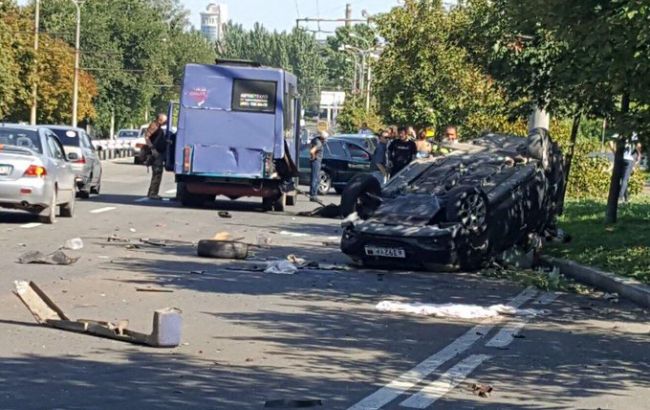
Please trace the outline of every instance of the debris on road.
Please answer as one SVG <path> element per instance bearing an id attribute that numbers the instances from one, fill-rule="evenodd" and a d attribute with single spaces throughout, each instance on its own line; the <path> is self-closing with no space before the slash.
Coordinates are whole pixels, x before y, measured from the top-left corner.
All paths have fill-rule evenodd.
<path id="1" fill-rule="evenodd" d="M 263 271 L 266 273 L 281 274 L 292 275 L 296 273 L 298 269 L 294 264 L 290 262 L 285 260 L 279 261 L 272 261 L 267 263 L 267 268 Z"/>
<path id="2" fill-rule="evenodd" d="M 449 318 L 466 319 L 475 319 L 494 318 L 505 315 L 526 316 L 536 316 L 542 312 L 534 309 L 519 309 L 503 304 L 498 304 L 485 307 L 477 305 L 463 304 L 436 304 L 406 303 L 386 301 L 382 301 L 376 305 L 376 309 L 383 312 L 390 312 L 411 313 L 421 315 Z"/>
<path id="3" fill-rule="evenodd" d="M 283 408 L 287 409 L 292 408 L 306 408 L 310 407 L 323 406 L 322 400 L 270 400 L 265 402 L 264 408 Z"/>
<path id="4" fill-rule="evenodd" d="M 80 238 L 73 238 L 65 241 L 63 247 L 62 245 L 62 249 L 75 250 L 81 250 L 84 246 L 83 240 Z"/>
<path id="5" fill-rule="evenodd" d="M 159 288 L 144 288 L 138 287 L 140 288 L 136 288 L 136 291 L 141 292 L 149 292 L 168 293 L 172 293 L 175 291 L 171 289 Z"/>
<path id="6" fill-rule="evenodd" d="M 476 395 L 483 398 L 488 398 L 492 392 L 494 388 L 490 385 L 472 383 L 470 386 L 471 391 Z"/>
<path id="7" fill-rule="evenodd" d="M 260 234 L 257 235 L 257 245 L 260 246 L 269 246 L 271 243 L 271 239 L 269 236 L 260 233 Z"/>
<path id="8" fill-rule="evenodd" d="M 166 241 L 162 240 L 153 239 L 147 238 L 141 238 L 140 241 L 142 243 L 157 247 L 163 247 L 167 246 L 167 245 Z"/>
<path id="9" fill-rule="evenodd" d="M 130 228 L 129 231 L 133 233 L 137 232 L 135 228 Z"/>
<path id="10" fill-rule="evenodd" d="M 124 320 L 113 322 L 109 322 L 81 319 L 74 321 L 69 319 L 63 312 L 34 282 L 22 281 L 15 281 L 15 293 L 25 305 L 39 324 L 63 330 L 79 333 L 83 333 L 105 338 L 155 347 L 175 347 L 179 345 L 181 336 L 181 310 L 174 308 L 163 308 L 154 312 L 152 333 L 148 335 L 127 329 L 128 321 Z"/>
<path id="11" fill-rule="evenodd" d="M 303 217 L 318 217 L 336 219 L 341 217 L 340 205 L 330 204 L 329 205 L 318 207 L 311 211 L 306 211 L 300 212 L 296 215 Z"/>
<path id="12" fill-rule="evenodd" d="M 58 250 L 50 254 L 46 255 L 39 251 L 30 251 L 25 253 L 19 257 L 18 262 L 21 264 L 37 264 L 60 265 L 70 265 L 76 263 L 81 257 L 73 257 L 69 256 L 61 250 Z"/>
<path id="13" fill-rule="evenodd" d="M 213 239 L 211 240 L 200 240 L 198 244 L 197 251 L 198 256 L 223 259 L 247 259 L 249 248 L 248 244 L 241 242 L 229 240 L 217 240 Z"/>
<path id="14" fill-rule="evenodd" d="M 291 254 L 287 256 L 287 261 L 293 264 L 297 267 L 303 267 L 307 265 L 307 261 L 303 258 L 301 258 L 293 254 Z"/>
<path id="15" fill-rule="evenodd" d="M 306 237 L 310 236 L 309 234 L 296 232 L 285 231 L 281 231 L 280 234 L 281 235 L 295 237 Z"/>
<path id="16" fill-rule="evenodd" d="M 228 218 L 226 219 L 232 218 L 232 216 L 229 212 L 225 211 L 219 211 L 218 214 L 219 217 L 224 218 Z"/>

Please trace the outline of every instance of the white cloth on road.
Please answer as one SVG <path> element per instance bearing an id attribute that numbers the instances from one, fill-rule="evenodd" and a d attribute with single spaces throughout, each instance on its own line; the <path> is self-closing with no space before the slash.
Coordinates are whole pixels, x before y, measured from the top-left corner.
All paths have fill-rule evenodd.
<path id="1" fill-rule="evenodd" d="M 407 303 L 387 301 L 382 301 L 376 305 L 376 309 L 380 311 L 387 312 L 413 313 L 413 314 L 448 318 L 469 319 L 478 319 L 499 317 L 503 315 L 537 316 L 541 311 L 533 309 L 519 309 L 503 304 L 498 304 L 485 307 L 477 305 L 465 304 L 435 304 Z"/>

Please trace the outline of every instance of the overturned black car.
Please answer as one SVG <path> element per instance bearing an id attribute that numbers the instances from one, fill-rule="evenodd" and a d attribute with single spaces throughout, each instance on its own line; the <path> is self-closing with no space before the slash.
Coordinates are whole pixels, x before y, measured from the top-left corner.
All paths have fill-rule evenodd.
<path id="1" fill-rule="evenodd" d="M 565 183 L 565 162 L 558 146 L 550 138 L 546 130 L 537 128 L 526 138 L 505 135 L 489 134 L 475 140 L 470 144 L 455 144 L 450 155 L 432 159 L 414 161 L 382 187 L 377 179 L 370 175 L 357 176 L 347 186 L 342 196 L 341 211 L 344 216 L 341 250 L 356 262 L 367 266 L 413 268 L 432 270 L 460 268 L 464 270 L 476 270 L 493 256 L 516 245 L 530 248 L 540 242 L 539 238 L 554 229 L 556 216 L 562 212 Z"/>

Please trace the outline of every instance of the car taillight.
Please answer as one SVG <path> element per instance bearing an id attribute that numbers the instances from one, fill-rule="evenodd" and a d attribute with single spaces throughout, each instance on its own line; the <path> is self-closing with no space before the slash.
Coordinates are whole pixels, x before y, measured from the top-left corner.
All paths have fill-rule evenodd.
<path id="1" fill-rule="evenodd" d="M 76 163 L 85 164 L 86 162 L 86 160 L 84 156 L 82 154 L 81 158 L 75 161 L 72 162 Z"/>
<path id="2" fill-rule="evenodd" d="M 191 158 L 192 150 L 190 146 L 185 146 L 183 152 L 183 172 L 188 174 L 191 170 Z"/>
<path id="3" fill-rule="evenodd" d="M 30 165 L 25 172 L 23 176 L 28 177 L 44 177 L 48 174 L 45 168 L 41 166 L 35 165 Z"/>

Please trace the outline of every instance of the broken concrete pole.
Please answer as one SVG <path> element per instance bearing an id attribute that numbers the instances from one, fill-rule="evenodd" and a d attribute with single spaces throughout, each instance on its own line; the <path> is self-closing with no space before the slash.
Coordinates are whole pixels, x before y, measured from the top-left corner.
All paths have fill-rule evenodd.
<path id="1" fill-rule="evenodd" d="M 150 336 L 150 345 L 161 347 L 174 347 L 179 345 L 181 341 L 181 329 L 182 323 L 181 310 L 174 308 L 165 308 L 154 311 L 153 330 Z"/>

